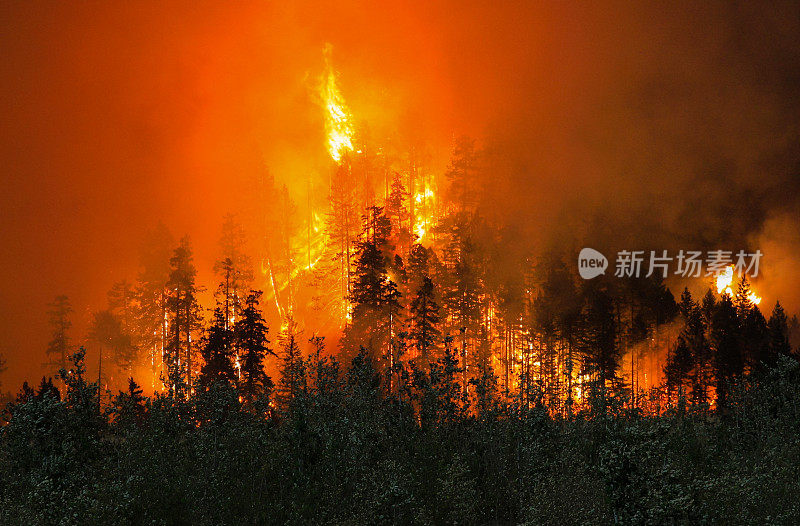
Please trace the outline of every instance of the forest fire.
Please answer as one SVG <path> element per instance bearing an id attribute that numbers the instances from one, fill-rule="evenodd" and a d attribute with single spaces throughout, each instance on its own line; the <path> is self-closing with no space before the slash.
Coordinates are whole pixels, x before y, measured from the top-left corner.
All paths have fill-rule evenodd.
<path id="1" fill-rule="evenodd" d="M 0 524 L 800 524 L 798 457 L 800 412 L 800 143 L 796 118 L 800 113 L 800 5 L 619 5 L 513 2 L 300 2 L 97 5 L 10 3 L 3 16 L 3 164 L 0 340 Z"/>
<path id="2" fill-rule="evenodd" d="M 325 110 L 325 123 L 328 142 L 328 147 L 330 155 L 335 162 L 340 162 L 345 151 L 353 151 L 353 128 L 352 119 L 344 99 L 337 85 L 336 73 L 332 65 L 332 46 L 328 43 L 324 49 L 326 70 L 322 80 L 320 94 Z"/>
<path id="3" fill-rule="evenodd" d="M 415 217 L 414 216 L 415 233 L 419 242 L 427 241 L 426 234 L 429 232 L 436 215 L 436 208 L 435 193 L 431 187 L 425 186 L 422 190 L 418 192 L 413 196 Z"/>
<path id="4" fill-rule="evenodd" d="M 718 275 L 715 282 L 718 294 L 726 294 L 732 298 L 735 294 L 733 290 L 735 269 L 734 265 L 731 265 L 726 267 L 724 271 Z M 755 305 L 759 305 L 763 299 L 753 291 L 750 291 L 745 294 L 748 300 Z"/>
<path id="5" fill-rule="evenodd" d="M 721 294 L 724 292 L 732 297 L 733 293 L 731 286 L 733 281 L 734 273 L 734 267 L 731 265 L 724 270 L 716 279 L 717 293 Z"/>

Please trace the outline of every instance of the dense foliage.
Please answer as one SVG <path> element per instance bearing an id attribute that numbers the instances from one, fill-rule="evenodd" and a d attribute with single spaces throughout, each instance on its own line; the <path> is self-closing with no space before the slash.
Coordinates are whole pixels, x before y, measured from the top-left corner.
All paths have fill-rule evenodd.
<path id="1" fill-rule="evenodd" d="M 757 524 L 798 524 L 800 512 L 800 364 L 782 356 L 777 364 L 730 386 L 726 413 L 687 409 L 680 402 L 661 416 L 645 416 L 612 398 L 595 399 L 593 406 L 567 419 L 551 417 L 533 396 L 499 396 L 491 374 L 476 382 L 467 400 L 457 384 L 458 368 L 449 346 L 427 372 L 399 364 L 390 381 L 376 370 L 367 354 L 361 352 L 346 369 L 332 358 L 289 359 L 278 384 L 287 386 L 276 404 L 268 390 L 260 390 L 255 401 L 243 404 L 234 385 L 217 381 L 186 398 L 169 394 L 147 399 L 133 381 L 106 406 L 99 404 L 97 384 L 86 381 L 80 352 L 69 371 L 61 371 L 66 387 L 62 398 L 51 382 L 43 382 L 38 390 L 26 386 L 8 410 L 0 441 L 0 523 L 5 524 L 578 524 Z"/>

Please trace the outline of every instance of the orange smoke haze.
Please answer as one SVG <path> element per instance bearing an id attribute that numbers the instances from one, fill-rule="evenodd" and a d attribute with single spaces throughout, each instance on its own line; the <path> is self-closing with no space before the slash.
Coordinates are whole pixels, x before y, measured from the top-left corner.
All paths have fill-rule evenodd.
<path id="1" fill-rule="evenodd" d="M 640 239 L 657 248 L 746 248 L 762 242 L 766 267 L 785 273 L 800 241 L 784 223 L 797 227 L 800 154 L 797 138 L 800 55 L 797 5 L 774 3 L 769 10 L 712 3 L 643 7 L 625 3 L 578 7 L 572 3 L 422 2 L 339 2 L 216 2 L 92 3 L 6 2 L 0 9 L 0 73 L 3 77 L 0 128 L 3 186 L 0 196 L 0 352 L 9 359 L 2 390 L 16 390 L 23 379 L 39 378 L 48 338 L 46 306 L 56 294 L 68 294 L 75 309 L 72 342 L 83 343 L 92 311 L 104 307 L 106 291 L 116 280 L 136 278 L 138 248 L 147 230 L 161 220 L 177 238 L 187 232 L 193 241 L 200 282 L 211 289 L 222 216 L 238 210 L 246 220 L 253 180 L 269 171 L 302 207 L 310 184 L 324 196 L 332 166 L 318 93 L 325 43 L 330 43 L 340 88 L 359 128 L 387 149 L 426 151 L 431 169 L 444 170 L 455 135 L 477 136 L 503 167 L 494 186 L 497 216 L 522 237 L 521 251 L 573 227 L 629 249 Z M 764 276 L 765 305 L 773 305 L 783 281 L 800 283 L 795 274 Z M 794 292 L 784 293 L 791 309 L 800 308 Z M 781 257 L 769 267 L 770 251 L 771 246 Z"/>

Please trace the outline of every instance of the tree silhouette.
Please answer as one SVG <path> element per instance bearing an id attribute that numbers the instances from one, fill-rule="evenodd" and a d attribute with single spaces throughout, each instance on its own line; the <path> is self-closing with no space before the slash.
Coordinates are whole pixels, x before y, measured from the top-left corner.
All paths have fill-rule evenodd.
<path id="1" fill-rule="evenodd" d="M 196 271 L 193 262 L 191 245 L 188 237 L 183 237 L 170 260 L 171 272 L 166 285 L 167 291 L 167 317 L 169 321 L 169 339 L 166 351 L 167 385 L 170 391 L 176 394 L 184 394 L 183 390 L 192 388 L 193 362 L 193 355 L 195 351 L 196 332 L 200 325 L 200 307 L 197 297 L 199 289 L 195 283 Z"/>
<path id="2" fill-rule="evenodd" d="M 72 349 L 68 332 L 72 325 L 69 316 L 72 312 L 72 307 L 67 296 L 59 294 L 49 306 L 49 324 L 51 328 L 51 339 L 47 346 L 46 353 L 49 359 L 48 365 L 56 370 L 68 368 L 68 359 Z"/>
<path id="3" fill-rule="evenodd" d="M 268 329 L 260 309 L 259 302 L 261 295 L 261 291 L 250 291 L 247 297 L 241 315 L 234 328 L 236 348 L 239 354 L 241 375 L 238 382 L 239 390 L 245 402 L 250 403 L 260 396 L 269 393 L 272 388 L 272 382 L 265 372 L 265 360 L 267 355 L 278 356 L 269 348 Z"/>
<path id="4" fill-rule="evenodd" d="M 436 343 L 441 333 L 438 326 L 440 320 L 439 307 L 434 298 L 434 287 L 430 278 L 425 276 L 410 305 L 411 318 L 408 335 L 416 347 L 422 359 L 426 362 L 430 360 L 437 347 Z"/>

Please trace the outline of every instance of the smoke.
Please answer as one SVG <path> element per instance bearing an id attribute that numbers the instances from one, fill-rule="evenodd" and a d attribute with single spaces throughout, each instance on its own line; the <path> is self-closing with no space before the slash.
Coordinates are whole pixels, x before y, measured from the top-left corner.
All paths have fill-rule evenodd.
<path id="1" fill-rule="evenodd" d="M 778 214 L 768 218 L 759 232 L 754 235 L 753 245 L 763 252 L 763 263 L 760 269 L 763 278 L 758 281 L 759 289 L 768 301 L 762 310 L 770 311 L 776 301 L 780 301 L 785 310 L 789 313 L 797 314 L 800 310 L 800 272 L 798 268 L 797 260 L 800 253 L 800 229 L 798 229 L 797 220 L 800 215 L 799 210 L 792 213 Z"/>
<path id="2" fill-rule="evenodd" d="M 763 289 L 769 301 L 796 294 L 791 286 L 799 272 L 789 264 L 795 241 L 788 234 L 797 221 L 800 157 L 797 120 L 800 104 L 795 94 L 800 82 L 800 8 L 794 3 L 772 4 L 767 10 L 751 3 L 735 5 L 710 2 L 701 5 L 645 6 L 600 12 L 567 9 L 549 20 L 547 56 L 552 62 L 536 57 L 525 63 L 504 36 L 491 45 L 508 49 L 515 67 L 510 74 L 508 96 L 488 120 L 487 134 L 493 158 L 502 160 L 487 174 L 497 193 L 486 197 L 487 206 L 500 204 L 502 221 L 531 242 L 529 250 L 540 253 L 542 245 L 591 246 L 612 251 L 624 249 L 753 250 L 767 244 Z M 516 46 L 529 49 L 527 38 L 526 34 Z M 786 226 L 784 234 L 777 231 L 776 221 Z M 502 54 L 496 48 L 486 54 Z"/>

